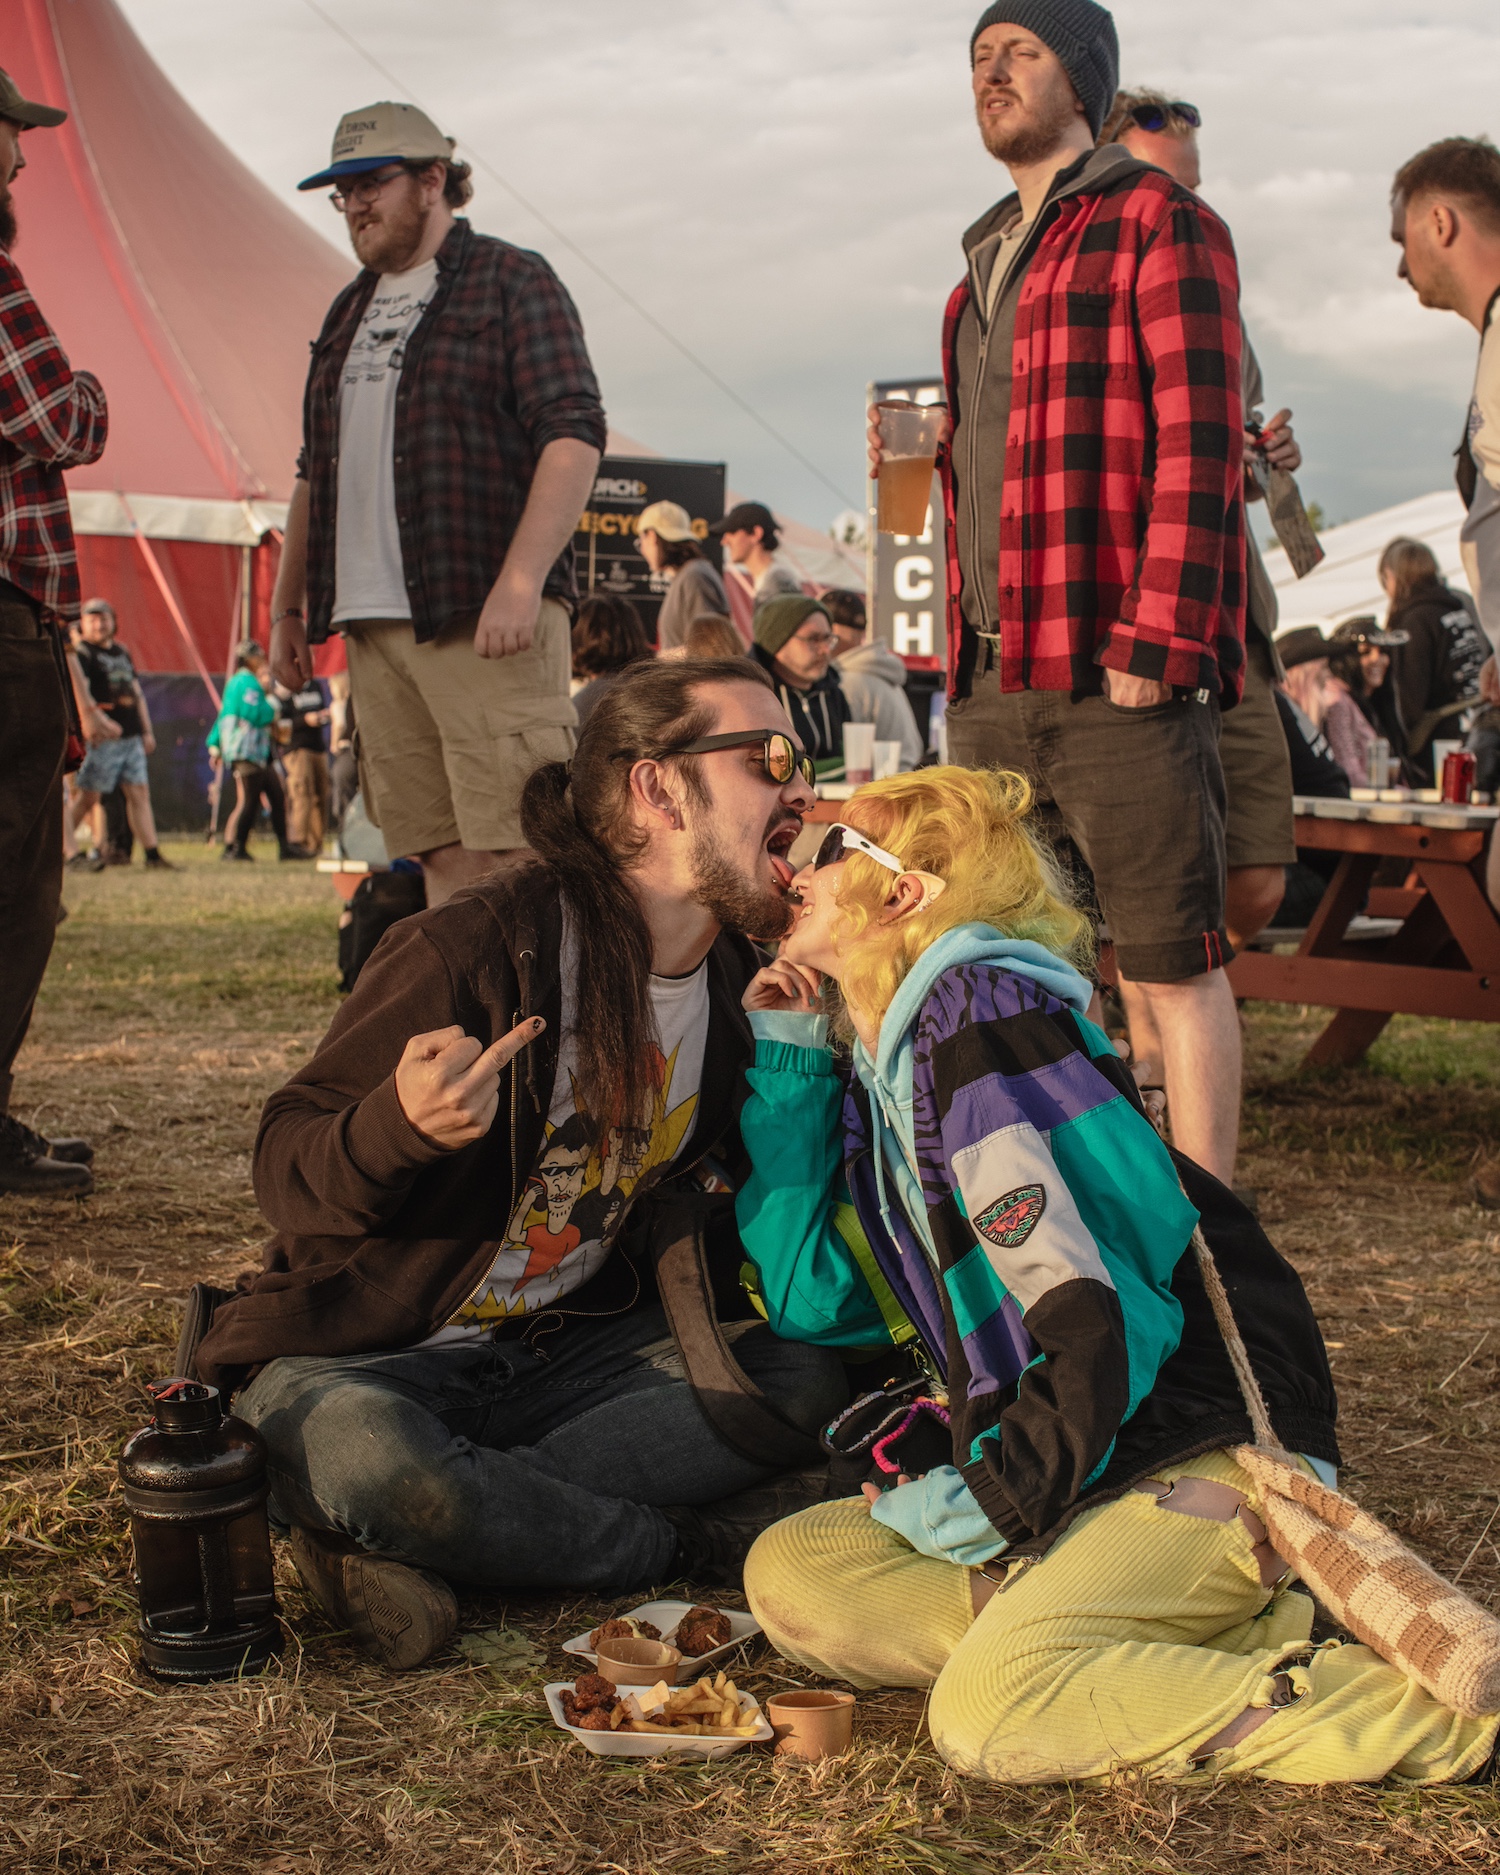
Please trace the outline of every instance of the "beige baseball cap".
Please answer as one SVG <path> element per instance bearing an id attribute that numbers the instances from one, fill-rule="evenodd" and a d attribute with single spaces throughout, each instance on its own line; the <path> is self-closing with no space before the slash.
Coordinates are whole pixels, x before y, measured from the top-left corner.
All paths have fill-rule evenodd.
<path id="1" fill-rule="evenodd" d="M 680 504 L 667 500 L 659 500 L 645 508 L 639 516 L 638 531 L 652 530 L 664 541 L 678 542 L 695 537 L 692 521 L 686 510 Z"/>
<path id="2" fill-rule="evenodd" d="M 296 185 L 300 191 L 311 190 L 397 162 L 428 162 L 451 159 L 456 141 L 443 135 L 424 112 L 410 104 L 382 101 L 346 114 L 340 121 L 333 140 L 329 166 Z"/>
<path id="3" fill-rule="evenodd" d="M 9 75 L 0 69 L 0 117 L 26 128 L 37 127 L 57 127 L 67 120 L 67 112 L 25 99 Z"/>

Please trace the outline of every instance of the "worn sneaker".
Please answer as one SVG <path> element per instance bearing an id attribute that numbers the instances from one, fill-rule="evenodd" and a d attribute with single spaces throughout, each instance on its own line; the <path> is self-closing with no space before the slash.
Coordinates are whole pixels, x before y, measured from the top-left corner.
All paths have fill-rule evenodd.
<path id="1" fill-rule="evenodd" d="M 0 1192 L 40 1196 L 76 1197 L 86 1195 L 93 1190 L 93 1176 L 87 1164 L 67 1162 L 48 1156 L 48 1142 L 40 1135 L 7 1115 L 0 1115 Z"/>
<path id="2" fill-rule="evenodd" d="M 289 1537 L 293 1558 L 304 1586 L 333 1621 L 365 1651 L 395 1671 L 408 1671 L 422 1664 L 452 1636 L 459 1620 L 456 1598 L 448 1584 L 430 1572 L 363 1552 L 352 1541 L 330 1532 L 293 1528 Z"/>
<path id="3" fill-rule="evenodd" d="M 678 1534 L 678 1553 L 673 1564 L 674 1573 L 711 1586 L 736 1587 L 740 1584 L 744 1561 L 757 1537 L 772 1525 L 825 1499 L 828 1489 L 827 1465 L 821 1464 L 802 1471 L 786 1473 L 766 1483 L 700 1507 L 665 1507 L 663 1512 Z"/>
<path id="4" fill-rule="evenodd" d="M 67 871 L 96 873 L 105 870 L 105 861 L 101 855 L 95 852 L 77 852 L 64 863 Z"/>
<path id="5" fill-rule="evenodd" d="M 253 862 L 253 856 L 246 850 L 226 845 L 221 854 L 221 860 L 228 862 Z"/>
<path id="6" fill-rule="evenodd" d="M 176 863 L 171 861 L 161 854 L 158 849 L 147 849 L 145 856 L 145 865 L 148 870 L 167 871 L 173 871 L 183 869 Z"/>

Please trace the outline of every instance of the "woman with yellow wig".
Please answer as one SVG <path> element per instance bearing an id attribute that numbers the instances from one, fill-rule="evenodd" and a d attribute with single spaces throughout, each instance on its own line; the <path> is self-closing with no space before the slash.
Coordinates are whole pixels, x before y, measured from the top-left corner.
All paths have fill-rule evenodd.
<path id="1" fill-rule="evenodd" d="M 851 1348 L 905 1345 L 917 1376 L 855 1403 L 824 1437 L 851 1492 L 773 1525 L 753 1546 L 744 1574 L 751 1607 L 784 1656 L 855 1685 L 928 1686 L 935 1743 L 954 1767 L 1007 1783 L 1103 1777 L 1129 1766 L 1177 1776 L 1199 1767 L 1301 1782 L 1382 1778 L 1438 1783 L 1471 1776 L 1493 1748 L 1497 1722 L 1458 1718 L 1363 1645 L 1310 1645 L 1312 1602 L 1288 1583 L 1255 1510 L 1256 1489 L 1228 1453 L 1252 1432 L 1189 1245 L 1200 1216 L 1281 1441 L 1331 1482 L 1336 1404 L 1323 1343 L 1297 1276 L 1230 1192 L 1160 1142 L 1111 1043 L 1087 1017 L 1089 932 L 1027 828 L 1028 787 L 1019 775 L 935 767 L 862 788 L 795 883 L 802 904 L 779 956 L 746 991 L 757 1048 L 741 1125 L 754 1170 L 737 1197 L 738 1222 L 769 1323 L 783 1337 Z"/>

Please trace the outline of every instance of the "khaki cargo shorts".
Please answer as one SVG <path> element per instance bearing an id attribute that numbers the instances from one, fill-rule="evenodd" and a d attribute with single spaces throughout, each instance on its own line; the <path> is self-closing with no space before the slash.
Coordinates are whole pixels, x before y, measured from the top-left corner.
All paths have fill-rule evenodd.
<path id="1" fill-rule="evenodd" d="M 410 620 L 359 620 L 344 624 L 356 724 L 360 783 L 367 816 L 381 831 L 390 857 L 419 854 L 455 844 L 474 851 L 505 851 L 523 846 L 518 807 L 522 785 L 541 764 L 571 758 L 577 716 L 568 694 L 571 663 L 570 620 L 563 604 L 544 598 L 532 648 L 501 659 L 480 659 L 473 647 L 473 625 L 455 629 L 426 644 L 416 644 Z"/>

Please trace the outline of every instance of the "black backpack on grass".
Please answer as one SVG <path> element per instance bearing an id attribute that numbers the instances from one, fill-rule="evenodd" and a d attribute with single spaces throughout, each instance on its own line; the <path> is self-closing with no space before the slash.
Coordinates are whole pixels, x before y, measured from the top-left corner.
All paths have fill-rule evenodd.
<path id="1" fill-rule="evenodd" d="M 420 870 L 403 868 L 369 874 L 358 884 L 340 921 L 338 939 L 339 989 L 344 994 L 351 992 L 362 969 L 382 937 L 393 924 L 426 908 L 425 880 Z"/>

